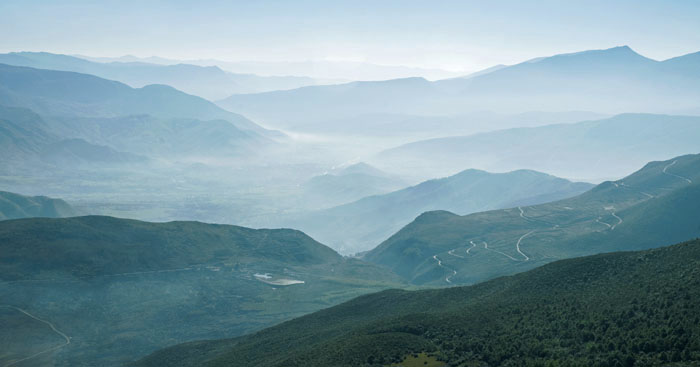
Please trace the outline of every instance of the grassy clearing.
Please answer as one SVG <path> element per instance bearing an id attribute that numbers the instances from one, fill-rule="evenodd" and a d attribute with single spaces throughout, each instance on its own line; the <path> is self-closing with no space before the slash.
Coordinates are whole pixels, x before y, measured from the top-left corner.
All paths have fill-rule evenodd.
<path id="1" fill-rule="evenodd" d="M 404 360 L 399 363 L 392 364 L 389 366 L 396 367 L 440 367 L 445 366 L 445 362 L 438 361 L 436 357 L 427 354 L 423 352 L 419 354 L 414 354 L 406 356 Z"/>

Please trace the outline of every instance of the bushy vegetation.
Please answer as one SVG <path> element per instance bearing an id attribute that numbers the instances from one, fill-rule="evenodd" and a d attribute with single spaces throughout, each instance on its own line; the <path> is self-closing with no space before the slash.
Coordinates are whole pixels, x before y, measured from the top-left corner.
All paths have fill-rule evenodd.
<path id="1" fill-rule="evenodd" d="M 216 366 L 243 365 L 258 366 L 381 366 L 402 362 L 407 355 L 428 351 L 449 366 L 638 366 L 700 366 L 700 239 L 669 247 L 638 252 L 612 253 L 555 262 L 525 273 L 493 280 L 476 286 L 424 291 L 388 291 L 361 297 L 347 303 L 300 318 L 246 337 L 212 343 L 202 342 L 173 347 L 159 352 L 140 362 L 139 366 L 178 366 L 195 365 Z"/>

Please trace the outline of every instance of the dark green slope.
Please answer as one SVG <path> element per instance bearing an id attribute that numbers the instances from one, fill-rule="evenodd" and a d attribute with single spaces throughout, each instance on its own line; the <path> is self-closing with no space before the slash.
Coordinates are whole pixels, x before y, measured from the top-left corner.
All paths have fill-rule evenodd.
<path id="1" fill-rule="evenodd" d="M 67 203 L 60 199 L 55 199 L 43 196 L 26 196 L 9 192 L 0 191 L 0 220 L 14 219 L 30 217 L 52 217 L 50 218 L 76 216 L 78 213 Z"/>
<path id="2" fill-rule="evenodd" d="M 71 344 L 31 360 L 34 365 L 71 366 L 117 366 L 135 360 L 159 348 L 191 340 L 221 338 L 253 332 L 286 320 L 334 305 L 360 295 L 403 285 L 399 278 L 384 268 L 355 259 L 345 258 L 299 231 L 287 229 L 251 229 L 237 226 L 184 222 L 152 223 L 98 216 L 58 219 L 37 218 L 0 221 L 0 325 L 0 340 L 25 340 L 23 345 L 14 343 L 0 354 L 0 364 L 4 365 L 41 351 L 47 337 L 36 333 L 36 321 L 16 310 L 21 309 L 50 322 L 60 331 L 71 337 Z"/>
<path id="3" fill-rule="evenodd" d="M 450 213 L 425 213 L 366 255 L 365 260 L 389 266 L 397 273 L 416 284 L 468 284 L 503 275 L 519 272 L 559 259 L 608 251 L 642 249 L 689 239 L 700 235 L 700 167 L 700 155 L 687 155 L 663 162 L 652 162 L 637 172 L 621 180 L 601 184 L 579 196 L 546 204 L 477 213 L 461 217 Z"/>
<path id="4" fill-rule="evenodd" d="M 393 290 L 360 297 L 344 304 L 293 320 L 248 336 L 228 340 L 196 342 L 164 349 L 138 362 L 136 366 L 226 366 L 241 365 L 262 367 L 327 366 L 381 366 L 400 361 L 409 354 L 429 351 L 452 366 L 700 366 L 700 240 L 638 252 L 622 252 L 558 261 L 518 275 L 500 278 L 473 286 L 409 292 Z"/>
<path id="5" fill-rule="evenodd" d="M 301 232 L 287 229 L 267 230 L 256 230 L 244 227 L 187 222 L 154 223 L 100 216 L 87 216 L 63 219 L 22 219 L 0 223 L 0 276 L 4 280 L 36 279 L 39 272 L 59 276 L 95 276 L 142 271 L 153 271 L 187 267 L 194 265 L 232 261 L 248 262 L 259 261 L 277 262 L 287 265 L 313 265 L 341 261 L 341 256 L 329 248 L 315 241 Z"/>

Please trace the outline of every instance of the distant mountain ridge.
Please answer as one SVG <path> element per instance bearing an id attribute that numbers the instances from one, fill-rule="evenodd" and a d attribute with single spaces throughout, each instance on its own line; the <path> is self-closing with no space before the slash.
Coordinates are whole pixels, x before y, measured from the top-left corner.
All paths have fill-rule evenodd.
<path id="1" fill-rule="evenodd" d="M 523 170 L 504 173 L 493 173 L 470 169 L 449 177 L 431 180 L 386 194 L 370 196 L 351 203 L 313 212 L 292 214 L 288 218 L 273 224 L 301 229 L 318 239 L 344 253 L 356 253 L 369 250 L 409 223 L 416 217 L 425 211 L 438 210 L 446 210 L 464 214 L 519 205 L 537 204 L 578 195 L 594 186 L 590 184 L 573 182 L 540 172 Z"/>
<path id="2" fill-rule="evenodd" d="M 218 102 L 220 106 L 243 113 L 257 120 L 267 122 L 270 126 L 297 121 L 323 120 L 332 117 L 337 119 L 376 113 L 400 113 L 414 115 L 453 116 L 476 111 L 491 110 L 506 113 L 518 113 L 530 111 L 562 111 L 581 110 L 610 114 L 635 112 L 680 114 L 697 108 L 700 95 L 698 64 L 691 62 L 697 55 L 691 54 L 664 61 L 650 60 L 625 46 L 602 50 L 594 50 L 537 59 L 502 68 L 468 78 L 455 78 L 429 82 L 418 78 L 366 83 L 352 83 L 334 86 L 307 87 L 289 91 L 233 96 Z"/>
<path id="3" fill-rule="evenodd" d="M 167 65 L 179 64 L 183 63 L 204 66 L 210 66 L 215 65 L 225 70 L 237 73 L 248 73 L 271 76 L 290 75 L 299 75 L 332 82 L 340 80 L 383 80 L 397 78 L 420 76 L 432 79 L 438 79 L 457 76 L 461 73 L 437 69 L 430 69 L 404 66 L 400 65 L 385 65 L 362 62 L 335 60 L 279 61 L 262 61 L 258 60 L 228 61 L 212 59 L 182 60 L 169 59 L 155 56 L 142 58 L 131 55 L 127 55 L 119 57 L 92 57 L 81 55 L 74 55 L 77 57 L 99 62 L 144 62 Z"/>
<path id="4" fill-rule="evenodd" d="M 14 193 L 4 191 L 0 191 L 0 220 L 4 220 L 35 217 L 41 217 L 56 218 L 77 216 L 78 212 L 67 203 L 60 199 L 55 199 L 43 196 L 26 196 Z"/>
<path id="5" fill-rule="evenodd" d="M 331 170 L 321 175 L 313 176 L 301 185 L 302 197 L 305 207 L 310 208 L 328 207 L 348 203 L 367 196 L 382 194 L 408 186 L 406 182 L 397 176 L 389 174 L 365 163 L 363 162 Z"/>
<path id="6" fill-rule="evenodd" d="M 6 159 L 0 165 L 4 170 L 27 169 L 47 163 L 58 166 L 75 167 L 87 164 L 93 167 L 105 164 L 109 165 L 138 164 L 148 163 L 148 158 L 135 154 L 116 150 L 106 145 L 94 144 L 80 138 L 67 138 L 56 133 L 50 124 L 45 121 L 38 115 L 32 111 L 24 108 L 7 107 L 0 105 L 0 151 Z"/>
<path id="7" fill-rule="evenodd" d="M 266 77 L 250 74 L 237 74 L 226 72 L 215 66 L 200 66 L 181 63 L 165 65 L 143 62 L 111 62 L 107 63 L 95 62 L 82 58 L 65 55 L 42 52 L 15 52 L 0 55 L 0 63 L 37 68 L 84 73 L 122 82 L 136 88 L 152 84 L 163 84 L 171 86 L 184 92 L 202 97 L 211 100 L 215 100 L 239 93 L 252 93 L 297 88 L 302 86 L 319 84 L 316 80 L 306 77 L 282 76 Z"/>
<path id="8" fill-rule="evenodd" d="M 186 94 L 167 86 L 152 85 L 139 89 L 134 89 L 120 83 L 85 74 L 19 67 L 0 64 L 0 96 L 3 106 L 0 110 L 0 120 L 5 128 L 0 134 L 7 136 L 8 145 L 3 147 L 11 156 L 30 151 L 43 156 L 53 162 L 63 162 L 78 157 L 78 161 L 101 161 L 107 163 L 144 163 L 148 157 L 171 160 L 185 157 L 198 159 L 209 156 L 248 158 L 255 156 L 264 148 L 274 146 L 282 134 L 265 129 L 242 116 L 222 110 L 204 99 Z M 3 163 L 22 165 L 21 160 Z"/>
<path id="9" fill-rule="evenodd" d="M 599 181 L 603 179 L 613 179 L 632 172 L 645 163 L 655 159 L 665 159 L 680 155 L 698 153 L 697 142 L 700 138 L 700 117 L 644 114 L 622 114 L 613 117 L 570 124 L 558 124 L 535 127 L 509 129 L 466 136 L 457 136 L 417 141 L 386 150 L 366 161 L 380 168 L 404 174 L 420 172 L 434 177 L 459 171 L 465 166 L 494 171 L 504 171 L 525 168 L 546 172 L 562 177 L 584 180 Z"/>
<path id="10" fill-rule="evenodd" d="M 3 105 L 29 108 L 42 115 L 56 116 L 110 117 L 147 114 L 162 118 L 194 118 L 202 120 L 222 119 L 230 122 L 240 129 L 265 134 L 266 130 L 240 115 L 222 110 L 212 103 L 199 97 L 189 95 L 165 85 L 149 85 L 142 88 L 135 89 L 121 83 L 86 74 L 12 66 L 0 63 L 0 96 L 4 100 Z"/>

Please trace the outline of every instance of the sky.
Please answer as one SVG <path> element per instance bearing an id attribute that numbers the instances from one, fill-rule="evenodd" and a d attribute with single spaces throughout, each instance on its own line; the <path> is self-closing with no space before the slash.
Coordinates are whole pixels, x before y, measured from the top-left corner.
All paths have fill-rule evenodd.
<path id="1" fill-rule="evenodd" d="M 0 8 L 0 52 L 23 51 L 38 51 L 95 56 L 119 56 L 129 54 L 142 57 L 157 56 L 178 59 L 218 59 L 230 61 L 292 61 L 315 60 L 352 61 L 469 72 L 500 64 L 512 64 L 532 58 L 562 53 L 627 45 L 643 55 L 656 59 L 664 59 L 700 50 L 700 0 L 632 1 L 565 0 L 559 1 L 413 1 L 409 0 L 295 1 L 230 1 L 132 0 L 110 1 L 63 0 L 57 1 L 1 0 Z"/>

